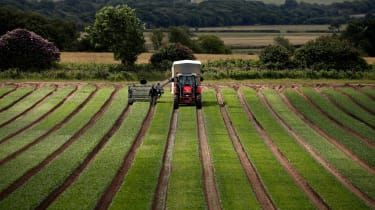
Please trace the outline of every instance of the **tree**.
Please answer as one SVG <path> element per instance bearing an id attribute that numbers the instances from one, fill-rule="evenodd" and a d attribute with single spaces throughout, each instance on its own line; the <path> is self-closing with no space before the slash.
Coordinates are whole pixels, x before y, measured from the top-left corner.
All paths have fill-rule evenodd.
<path id="1" fill-rule="evenodd" d="M 7 33 L 0 38 L 0 68 L 3 69 L 13 68 L 28 69 L 37 68 L 38 70 L 45 69 L 51 67 L 53 63 L 59 61 L 60 57 L 60 53 L 53 43 L 46 40 L 33 32 L 28 31 L 24 29 L 16 29 Z"/>
<path id="2" fill-rule="evenodd" d="M 367 18 L 360 20 L 355 20 L 349 23 L 346 29 L 342 34 L 342 38 L 346 39 L 356 47 L 365 53 L 371 56 L 375 56 L 375 17 L 371 16 L 368 16 Z"/>
<path id="3" fill-rule="evenodd" d="M 326 37 L 321 37 L 315 40 L 310 41 L 302 47 L 296 51 L 294 59 L 297 64 L 302 68 L 306 68 L 314 70 L 332 70 L 355 71 L 361 71 L 366 70 L 368 66 L 365 61 L 360 55 L 360 54 L 349 42 L 341 40 L 336 37 L 324 36 Z"/>
<path id="4" fill-rule="evenodd" d="M 96 14 L 94 25 L 88 29 L 88 31 L 92 40 L 95 44 L 108 47 L 114 54 L 116 60 L 121 60 L 122 64 L 127 65 L 133 65 L 140 53 L 145 51 L 145 40 L 143 35 L 144 25 L 136 16 L 135 10 L 125 5 L 121 5 L 114 7 L 110 6 L 104 7 Z"/>
<path id="5" fill-rule="evenodd" d="M 172 62 L 179 60 L 183 60 L 187 59 L 190 60 L 194 60 L 196 59 L 194 55 L 192 50 L 186 46 L 178 43 L 176 44 L 171 44 L 167 46 L 160 49 L 160 51 L 153 54 L 150 59 L 151 64 L 157 68 L 165 70 L 170 68 L 172 64 Z"/>
<path id="6" fill-rule="evenodd" d="M 171 27 L 169 31 L 169 42 L 174 43 L 179 43 L 188 47 L 192 49 L 194 48 L 193 46 L 194 44 L 192 38 L 191 40 L 192 35 L 189 30 L 188 28 L 182 27 Z"/>
<path id="7" fill-rule="evenodd" d="M 198 43 L 200 48 L 201 48 L 202 52 L 206 53 L 217 54 L 228 54 L 230 53 L 230 49 L 226 47 L 223 41 L 218 37 L 214 35 L 201 35 L 203 36 L 199 36 L 197 43 Z"/>
<path id="8" fill-rule="evenodd" d="M 278 36 L 274 38 L 274 44 L 280 46 L 281 46 L 287 49 L 291 55 L 294 53 L 295 49 L 294 47 L 287 38 L 280 36 Z"/>
<path id="9" fill-rule="evenodd" d="M 285 69 L 289 67 L 290 63 L 290 52 L 284 47 L 276 45 L 269 45 L 261 52 L 260 57 L 259 56 L 261 62 L 266 68 L 273 69 Z"/>
<path id="10" fill-rule="evenodd" d="M 159 29 L 160 30 L 153 30 L 152 32 L 151 39 L 153 46 L 154 50 L 159 50 L 162 45 L 162 43 L 164 36 L 163 31 Z"/>

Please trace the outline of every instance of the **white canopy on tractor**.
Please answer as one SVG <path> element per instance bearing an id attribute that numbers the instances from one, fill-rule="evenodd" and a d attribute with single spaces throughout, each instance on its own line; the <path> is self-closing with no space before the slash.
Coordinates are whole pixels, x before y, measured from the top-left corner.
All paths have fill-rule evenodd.
<path id="1" fill-rule="evenodd" d="M 177 61 L 173 62 L 172 69 L 172 78 L 174 78 L 182 74 L 185 75 L 193 75 L 200 79 L 201 75 L 201 62 L 196 60 L 179 60 L 181 61 Z M 174 87 L 174 82 L 172 82 L 171 90 L 173 95 Z"/>

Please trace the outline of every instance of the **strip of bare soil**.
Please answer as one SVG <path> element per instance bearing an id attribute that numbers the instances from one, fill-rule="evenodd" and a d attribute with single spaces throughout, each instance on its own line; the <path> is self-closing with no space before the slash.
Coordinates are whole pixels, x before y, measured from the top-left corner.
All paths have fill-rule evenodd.
<path id="1" fill-rule="evenodd" d="M 16 100 L 14 101 L 10 104 L 0 109 L 0 112 L 6 111 L 8 109 L 19 102 L 20 101 L 22 100 L 31 94 L 37 89 L 39 88 L 39 85 L 38 85 L 34 87 L 34 89 L 26 93 L 22 96 Z"/>
<path id="2" fill-rule="evenodd" d="M 72 184 L 76 181 L 79 176 L 95 157 L 97 154 L 105 145 L 117 131 L 120 127 L 123 122 L 128 115 L 130 110 L 130 106 L 126 106 L 109 131 L 104 135 L 100 141 L 95 147 L 87 156 L 83 161 L 67 178 L 60 186 L 55 189 L 40 203 L 36 209 L 47 209 L 50 204 L 55 201 L 56 198 L 60 195 Z"/>
<path id="3" fill-rule="evenodd" d="M 365 91 L 361 88 L 363 87 L 359 87 L 353 86 L 352 87 L 361 92 L 370 98 L 375 101 L 375 97 L 374 96 L 369 94 Z M 374 90 L 375 92 L 375 89 Z"/>
<path id="4" fill-rule="evenodd" d="M 12 122 L 33 109 L 39 105 L 49 97 L 55 92 L 57 91 L 58 87 L 59 86 L 55 85 L 54 89 L 40 99 L 32 105 L 26 109 L 22 112 L 18 114 L 12 118 L 1 124 L 0 123 L 0 128 L 1 128 Z"/>
<path id="5" fill-rule="evenodd" d="M 299 93 L 301 95 L 306 99 L 308 103 L 315 107 L 315 108 L 329 119 L 334 123 L 349 133 L 355 136 L 368 146 L 368 147 L 375 148 L 375 144 L 370 140 L 364 136 L 353 129 L 344 125 L 344 124 L 335 119 L 333 116 L 324 110 L 310 98 L 307 96 L 301 91 L 297 90 Z M 351 116 L 356 119 L 353 114 L 352 114 L 348 112 L 340 105 L 333 99 L 329 96 L 323 93 L 321 94 L 325 97 L 332 103 L 342 111 L 346 114 L 350 115 Z M 320 92 L 318 88 L 314 89 L 318 92 Z"/>
<path id="6" fill-rule="evenodd" d="M 225 106 L 223 98 L 221 92 L 217 89 L 217 100 L 220 106 L 220 111 L 229 135 L 232 141 L 233 146 L 237 153 L 238 157 L 250 183 L 255 194 L 263 209 L 277 209 L 271 198 L 268 193 L 264 186 L 262 181 L 255 167 L 248 157 L 242 144 L 240 139 L 233 126 L 230 118 Z"/>
<path id="7" fill-rule="evenodd" d="M 292 127 L 288 125 L 286 121 L 275 111 L 268 100 L 263 94 L 259 92 L 259 96 L 263 103 L 274 117 L 284 128 L 310 155 L 330 173 L 341 183 L 352 192 L 360 198 L 366 203 L 370 206 L 375 207 L 375 201 L 369 196 L 354 185 L 349 179 L 344 176 L 332 165 L 328 162 L 320 155 L 318 151 L 313 148 L 307 143 L 306 143 L 305 139 L 296 133 Z"/>
<path id="8" fill-rule="evenodd" d="M 280 163 L 296 183 L 316 206 L 319 209 L 329 209 L 329 207 L 319 195 L 298 172 L 290 163 L 284 155 L 277 147 L 261 125 L 257 120 L 253 114 L 249 106 L 243 96 L 239 91 L 238 94 L 242 105 L 247 114 L 249 119 L 254 125 L 259 134 L 261 135 L 267 145 L 271 150 L 274 155 Z"/>
<path id="9" fill-rule="evenodd" d="M 163 164 L 162 168 L 159 175 L 158 185 L 156 191 L 154 195 L 154 200 L 152 205 L 152 209 L 155 210 L 163 210 L 166 208 L 166 204 L 168 187 L 169 180 L 171 172 L 172 164 L 171 166 L 173 152 L 175 141 L 175 136 L 177 128 L 178 118 L 178 111 L 179 110 L 175 109 L 172 114 L 172 118 L 171 118 L 169 131 L 167 140 L 167 144 L 164 151 Z"/>
<path id="10" fill-rule="evenodd" d="M 203 175 L 205 195 L 209 210 L 221 210 L 220 198 L 217 189 L 212 161 L 208 144 L 208 142 L 205 130 L 205 124 L 203 114 L 201 109 L 197 109 L 197 114 L 198 132 L 199 142 L 200 154 L 200 158 L 202 163 Z"/>
<path id="11" fill-rule="evenodd" d="M 369 113 L 372 113 L 370 114 L 375 115 L 375 112 L 369 109 L 361 103 L 358 101 L 352 96 L 338 88 L 335 89 L 335 90 L 348 97 L 352 102 L 356 104 Z"/>
<path id="12" fill-rule="evenodd" d="M 143 121 L 142 126 L 133 142 L 133 143 L 128 153 L 124 157 L 123 162 L 112 181 L 105 191 L 96 205 L 95 209 L 99 210 L 104 210 L 108 208 L 118 190 L 119 190 L 124 179 L 131 166 L 136 154 L 137 150 L 142 143 L 145 135 L 147 131 L 150 126 L 155 110 L 155 106 L 150 106 L 147 115 Z"/>
<path id="13" fill-rule="evenodd" d="M 329 141 L 333 144 L 350 158 L 352 159 L 370 173 L 375 175 L 375 170 L 371 168 L 368 164 L 359 158 L 350 150 L 340 143 L 333 137 L 329 134 L 324 131 L 316 125 L 307 117 L 302 113 L 298 111 L 296 107 L 294 107 L 294 106 L 284 94 L 280 93 L 280 95 L 284 102 L 289 108 L 291 110 L 298 116 L 307 124 L 312 128 L 318 133 Z"/>
<path id="14" fill-rule="evenodd" d="M 80 111 L 92 98 L 96 93 L 98 89 L 97 85 L 95 89 L 73 112 L 72 112 L 62 121 L 57 124 L 49 130 L 28 144 L 13 153 L 1 160 L 0 161 L 0 166 L 11 160 L 15 158 L 33 146 L 37 144 L 46 138 L 51 134 L 59 129 L 64 125 Z M 3 139 L 2 139 L 0 143 L 3 143 L 3 141 L 6 141 L 12 138 L 22 132 L 29 128 L 27 128 L 23 130 L 20 130 L 14 133 L 9 135 Z M 29 127 L 31 127 L 37 122 L 34 123 L 34 124 Z M 69 98 L 70 96 L 66 97 Z"/>
<path id="15" fill-rule="evenodd" d="M 12 89 L 6 92 L 0 96 L 0 100 L 1 99 L 13 92 L 17 90 L 18 86 L 19 85 L 14 85 L 16 86 Z"/>
<path id="16" fill-rule="evenodd" d="M 13 183 L 0 193 L 0 201 L 4 199 L 8 196 L 19 187 L 23 185 L 25 183 L 33 176 L 40 171 L 53 160 L 61 154 L 72 144 L 90 128 L 92 127 L 108 108 L 110 105 L 115 95 L 118 91 L 118 87 L 116 87 L 116 88 L 112 93 L 111 95 L 102 106 L 99 111 L 94 114 L 91 118 L 88 123 L 87 123 L 80 129 L 68 140 L 61 146 L 42 161 L 42 162 L 30 169 L 23 175 L 15 181 Z"/>

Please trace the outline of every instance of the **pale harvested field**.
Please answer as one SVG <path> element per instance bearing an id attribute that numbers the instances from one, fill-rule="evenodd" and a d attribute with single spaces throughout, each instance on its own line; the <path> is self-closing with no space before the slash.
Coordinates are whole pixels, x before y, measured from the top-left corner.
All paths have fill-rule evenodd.
<path id="1" fill-rule="evenodd" d="M 258 31 L 267 30 L 278 30 L 285 33 L 285 32 L 290 31 L 324 31 L 328 30 L 329 25 L 252 25 L 250 26 L 237 26 L 217 27 L 205 27 L 199 28 L 199 31 L 226 31 L 224 30 L 233 31 L 246 31 L 250 30 L 251 31 L 255 31 L 260 30 Z"/>
<path id="2" fill-rule="evenodd" d="M 77 63 L 88 64 L 92 63 L 101 64 L 114 64 L 119 63 L 119 61 L 115 61 L 112 53 L 98 53 L 76 52 L 61 52 L 61 63 Z M 196 54 L 197 59 L 205 63 L 205 62 L 218 60 L 233 59 L 258 60 L 258 56 L 256 55 L 234 54 L 228 55 L 206 54 Z M 142 63 L 148 63 L 152 53 L 142 53 L 138 58 L 137 63 L 141 64 Z M 367 61 L 372 64 L 375 64 L 375 56 L 370 58 L 366 58 Z"/>

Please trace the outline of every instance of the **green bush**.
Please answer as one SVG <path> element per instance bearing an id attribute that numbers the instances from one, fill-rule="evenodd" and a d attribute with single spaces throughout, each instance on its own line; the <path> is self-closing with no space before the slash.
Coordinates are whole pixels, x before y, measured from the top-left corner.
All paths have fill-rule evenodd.
<path id="1" fill-rule="evenodd" d="M 218 54 L 230 54 L 231 52 L 231 50 L 227 47 L 225 45 L 223 41 L 218 37 L 214 35 L 203 35 L 198 37 L 197 43 L 202 51 L 203 53 Z"/>
<path id="2" fill-rule="evenodd" d="M 368 66 L 363 58 L 361 57 L 359 52 L 355 49 L 346 41 L 341 40 L 335 37 L 327 37 L 321 37 L 315 40 L 309 42 L 305 45 L 296 51 L 294 60 L 299 67 L 304 68 L 315 70 L 329 70 L 352 71 L 362 71 L 368 69 Z"/>
<path id="3" fill-rule="evenodd" d="M 265 48 L 261 53 L 259 58 L 264 67 L 268 69 L 285 69 L 289 68 L 291 64 L 290 57 L 290 53 L 285 47 L 277 45 L 270 45 Z"/>
<path id="4" fill-rule="evenodd" d="M 60 59 L 60 53 L 56 46 L 52 43 L 38 35 L 33 32 L 23 29 L 16 29 L 7 33 L 0 38 L 0 69 L 17 68 L 24 70 L 36 69 L 41 70 L 47 69 Z"/>
<path id="5" fill-rule="evenodd" d="M 151 64 L 156 68 L 163 70 L 165 70 L 170 69 L 173 62 L 179 60 L 194 60 L 196 59 L 191 49 L 181 44 L 177 43 L 178 44 L 172 44 L 166 47 L 162 48 L 161 49 L 160 51 L 153 54 L 150 59 Z"/>

